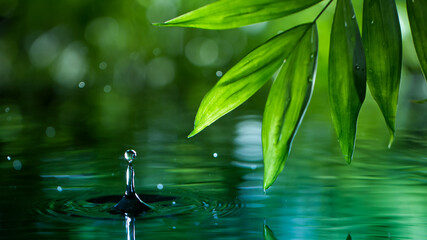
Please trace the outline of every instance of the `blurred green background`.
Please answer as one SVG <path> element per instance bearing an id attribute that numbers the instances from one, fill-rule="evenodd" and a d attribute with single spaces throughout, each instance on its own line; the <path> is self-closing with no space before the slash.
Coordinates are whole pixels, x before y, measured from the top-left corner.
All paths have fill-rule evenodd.
<path id="1" fill-rule="evenodd" d="M 141 123 L 132 122 L 133 116 L 138 113 L 155 114 L 169 109 L 194 115 L 203 96 L 227 70 L 252 49 L 277 33 L 299 24 L 312 20 L 325 4 L 324 2 L 302 12 L 285 18 L 233 30 L 215 31 L 193 29 L 153 27 L 151 23 L 164 21 L 211 2 L 203 0 L 142 0 L 122 1 L 68 0 L 59 1 L 39 0 L 35 1 L 3 0 L 0 5 L 0 103 L 5 113 L 8 108 L 18 120 L 23 114 L 31 118 L 23 126 L 30 124 L 32 118 L 43 118 L 48 126 L 62 124 L 87 126 L 87 138 L 94 132 L 105 133 Z M 425 126 L 426 107 L 409 102 L 412 99 L 423 99 L 426 95 L 426 85 L 419 68 L 410 33 L 404 1 L 397 1 L 402 26 L 404 59 L 397 124 L 398 130 L 417 123 Z M 330 29 L 334 6 L 333 4 L 319 20 L 320 48 L 319 65 L 314 94 L 306 118 L 315 115 L 326 122 L 331 122 L 328 108 L 327 87 L 327 61 Z M 361 121 L 368 121 L 382 130 L 386 139 L 387 131 L 378 109 L 369 95 L 361 113 Z M 261 115 L 269 86 L 251 99 L 247 105 Z M 12 137 L 19 129 L 6 129 L 8 123 L 3 118 L 1 138 Z M 354 1 L 359 23 L 362 17 L 362 1 Z M 190 132 L 193 120 L 185 118 L 181 124 Z M 64 130 L 60 134 L 73 134 L 72 129 Z M 409 117 L 407 112 L 417 112 Z M 154 106 L 152 101 L 161 103 Z"/>

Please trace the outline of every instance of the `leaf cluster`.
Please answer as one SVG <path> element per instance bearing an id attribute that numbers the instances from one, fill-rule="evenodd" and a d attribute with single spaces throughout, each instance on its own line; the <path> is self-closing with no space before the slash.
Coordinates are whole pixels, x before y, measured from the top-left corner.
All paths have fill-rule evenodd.
<path id="1" fill-rule="evenodd" d="M 194 129 L 189 136 L 190 138 L 247 100 L 278 72 L 271 87 L 264 111 L 262 131 L 262 138 L 264 161 L 264 189 L 269 188 L 283 169 L 290 152 L 293 140 L 302 121 L 313 91 L 316 76 L 318 53 L 318 32 L 315 20 L 332 4 L 330 0 L 312 22 L 299 25 L 275 36 L 253 50 L 228 71 L 204 97 L 196 115 Z M 402 60 L 402 41 L 398 15 L 395 0 L 364 0 L 362 25 L 364 30 L 361 35 L 351 0 L 336 0 L 335 12 L 331 30 L 331 35 L 328 70 L 328 87 L 332 118 L 342 152 L 348 164 L 352 161 L 355 146 L 358 115 L 365 98 L 366 88 L 368 86 L 383 115 L 390 134 L 390 146 L 393 141 L 395 133 L 395 120 L 399 91 Z M 229 29 L 280 18 L 301 11 L 323 1 L 321 0 L 220 0 L 165 22 L 154 24 L 160 26 L 189 27 L 216 30 Z M 407 0 L 407 9 L 414 43 L 423 73 L 427 74 L 427 0 Z"/>

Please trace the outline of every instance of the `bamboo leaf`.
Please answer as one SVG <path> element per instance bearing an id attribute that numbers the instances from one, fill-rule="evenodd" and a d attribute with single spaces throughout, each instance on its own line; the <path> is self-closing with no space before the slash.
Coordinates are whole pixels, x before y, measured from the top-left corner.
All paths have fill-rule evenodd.
<path id="1" fill-rule="evenodd" d="M 371 93 L 381 110 L 384 117 L 390 133 L 390 137 L 389 148 L 393 142 L 395 131 L 395 119 L 398 100 L 402 60 L 402 42 L 400 26 L 396 6 L 394 0 L 365 0 L 363 8 L 363 31 L 362 38 L 366 56 L 367 78 L 367 82 Z"/>
<path id="2" fill-rule="evenodd" d="M 263 229 L 264 231 L 263 232 L 264 240 L 277 240 L 277 238 L 275 236 L 273 231 L 265 224 L 264 225 L 264 229 Z"/>
<path id="3" fill-rule="evenodd" d="M 234 109 L 244 102 L 263 86 L 280 67 L 284 60 L 290 53 L 301 37 L 311 25 L 306 24 L 295 27 L 272 38 L 251 52 L 228 71 L 208 93 L 204 97 L 199 108 L 195 119 L 194 130 L 190 133 L 189 137 L 193 136 L 208 126 L 221 117 Z"/>
<path id="4" fill-rule="evenodd" d="M 341 150 L 348 164 L 352 161 L 355 143 L 357 119 L 361 107 L 365 97 L 366 86 L 365 57 L 359 30 L 351 0 L 338 0 L 336 8 L 331 32 L 331 36 L 329 58 L 329 79 L 328 83 L 329 97 L 333 122 L 339 139 Z"/>
<path id="5" fill-rule="evenodd" d="M 413 38 L 414 43 L 415 47 L 422 70 L 427 81 L 427 13 L 427 0 L 407 0 L 407 8 L 408 16 Z"/>
<path id="6" fill-rule="evenodd" d="M 193 11 L 187 13 L 165 22 L 166 23 L 158 23 L 153 25 L 166 26 L 170 26 L 189 27 L 207 29 L 230 29 L 283 17 L 307 8 L 321 1 L 322 0 L 237 0 L 219 0 L 219 1 L 209 4 Z"/>
<path id="7" fill-rule="evenodd" d="M 318 38 L 316 25 L 312 24 L 302 37 L 282 66 L 280 71 L 271 88 L 267 101 L 263 118 L 262 131 L 262 135 L 264 162 L 264 189 L 269 188 L 283 169 L 289 154 L 293 140 L 304 115 L 311 97 L 314 83 L 317 62 L 318 44 Z"/>

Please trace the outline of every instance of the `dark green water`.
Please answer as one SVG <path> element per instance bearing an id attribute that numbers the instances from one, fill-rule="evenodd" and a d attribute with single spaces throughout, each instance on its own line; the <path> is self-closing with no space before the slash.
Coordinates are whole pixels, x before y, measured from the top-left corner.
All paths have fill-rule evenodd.
<path id="1" fill-rule="evenodd" d="M 153 204 L 161 210 L 138 218 L 133 221 L 136 239 L 263 239 L 264 222 L 278 239 L 345 239 L 350 232 L 353 239 L 421 239 L 427 236 L 427 180 L 426 131 L 400 130 L 396 141 L 391 149 L 386 149 L 386 136 L 375 138 L 375 134 L 385 134 L 362 119 L 359 127 L 367 133 L 360 135 L 354 162 L 349 166 L 345 164 L 329 122 L 316 120 L 316 114 L 308 115 L 295 141 L 293 151 L 285 169 L 271 189 L 264 193 L 261 186 L 263 173 L 260 138 L 261 117 L 257 115 L 243 115 L 251 109 L 246 106 L 190 141 L 185 138 L 192 116 L 172 109 L 165 109 L 156 114 L 136 114 L 132 121 L 145 123 L 140 126 L 112 127 L 103 132 L 93 133 L 84 125 L 66 125 L 57 123 L 54 134 L 41 122 L 29 123 L 23 115 L 12 115 L 13 109 L 1 116 L 21 117 L 19 121 L 10 120 L 7 130 L 2 130 L 3 141 L 0 168 L 1 172 L 0 227 L 1 239 L 127 239 L 125 217 L 109 214 L 106 210 L 115 203 L 100 203 L 89 199 L 114 195 L 120 197 L 125 189 L 125 171 L 127 163 L 123 158 L 123 152 L 130 147 L 138 151 L 138 158 L 134 161 L 136 189 L 143 199 L 146 194 L 174 197 Z M 67 131 L 77 135 L 68 136 Z"/>

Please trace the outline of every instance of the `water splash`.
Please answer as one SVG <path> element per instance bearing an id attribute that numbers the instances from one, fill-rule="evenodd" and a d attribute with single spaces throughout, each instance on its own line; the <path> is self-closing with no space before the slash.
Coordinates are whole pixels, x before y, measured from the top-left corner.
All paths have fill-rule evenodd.
<path id="1" fill-rule="evenodd" d="M 153 209 L 153 207 L 143 202 L 135 192 L 134 179 L 135 174 L 134 169 L 132 163 L 134 159 L 135 159 L 137 155 L 136 151 L 132 150 L 127 150 L 124 155 L 125 159 L 129 162 L 126 173 L 126 189 L 123 197 L 113 208 L 117 211 L 128 216 L 135 216 Z"/>

